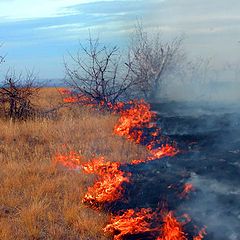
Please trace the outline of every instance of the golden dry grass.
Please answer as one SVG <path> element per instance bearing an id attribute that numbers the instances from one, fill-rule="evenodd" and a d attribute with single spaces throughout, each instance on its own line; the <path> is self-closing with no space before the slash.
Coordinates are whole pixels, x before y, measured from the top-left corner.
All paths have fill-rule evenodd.
<path id="1" fill-rule="evenodd" d="M 145 157 L 145 149 L 112 134 L 112 129 L 118 117 L 78 107 L 67 107 L 60 110 L 56 119 L 41 119 L 22 122 L 0 121 L 0 236 L 0 240 L 45 239 L 87 239 L 91 240 L 98 239 L 111 239 L 111 236 L 104 236 L 102 230 L 108 219 L 107 213 L 93 211 L 82 204 L 81 200 L 85 193 L 87 188 L 92 182 L 89 177 L 53 164 L 52 157 L 59 151 L 63 151 L 63 144 L 65 149 L 78 151 L 88 158 L 94 155 L 104 155 L 108 160 L 124 162 Z M 61 102 L 61 98 L 55 88 L 42 90 L 38 103 L 47 108 Z"/>

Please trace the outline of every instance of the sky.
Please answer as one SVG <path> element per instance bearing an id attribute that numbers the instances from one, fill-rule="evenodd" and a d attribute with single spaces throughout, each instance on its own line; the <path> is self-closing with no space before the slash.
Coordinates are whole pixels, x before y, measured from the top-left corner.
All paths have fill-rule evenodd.
<path id="1" fill-rule="evenodd" d="M 184 47 L 190 56 L 210 58 L 217 67 L 226 62 L 240 63 L 240 0 L 234 0 L 119 0 L 115 1 L 91 0 L 43 0 L 39 1 L 27 0 L 0 0 L 0 41 L 3 45 L 0 49 L 0 54 L 6 55 L 6 62 L 0 66 L 1 73 L 12 67 L 18 72 L 33 68 L 41 79 L 57 78 L 64 78 L 64 71 L 63 60 L 68 54 L 76 52 L 79 46 L 79 41 L 87 40 L 89 31 L 93 34 L 99 35 L 101 41 L 107 44 L 116 44 L 123 48 L 126 46 L 131 32 L 138 18 L 142 21 L 144 26 L 150 31 L 159 30 L 165 38 L 172 38 L 184 34 Z"/>

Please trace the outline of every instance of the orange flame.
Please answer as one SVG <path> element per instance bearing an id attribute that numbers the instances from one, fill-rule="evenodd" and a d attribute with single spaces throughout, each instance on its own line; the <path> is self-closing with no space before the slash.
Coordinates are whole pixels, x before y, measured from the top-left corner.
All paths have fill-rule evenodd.
<path id="1" fill-rule="evenodd" d="M 153 229 L 151 229 L 151 225 L 152 219 L 154 214 L 150 208 L 146 209 L 142 208 L 141 210 L 137 212 L 132 209 L 130 209 L 125 212 L 121 215 L 116 216 L 112 216 L 112 217 L 109 224 L 104 228 L 104 232 L 114 234 L 114 240 L 121 240 L 125 237 L 124 236 L 137 234 L 142 233 L 149 233 L 153 231 Z"/>
<path id="2" fill-rule="evenodd" d="M 181 194 L 180 195 L 181 199 L 182 198 L 188 197 L 187 196 L 190 192 L 194 190 L 194 188 L 192 184 L 190 183 L 185 183 L 184 188 Z"/>
<path id="3" fill-rule="evenodd" d="M 120 136 L 126 136 L 129 140 L 133 140 L 137 143 L 141 143 L 142 137 L 143 132 L 141 128 L 147 126 L 155 115 L 154 113 L 150 111 L 150 105 L 146 103 L 142 100 L 143 101 L 133 101 L 128 103 L 132 105 L 129 109 L 123 110 L 120 111 L 121 116 L 119 119 L 118 123 L 114 128 L 114 133 Z M 120 107 L 122 107 L 122 104 L 120 104 Z"/>
<path id="4" fill-rule="evenodd" d="M 137 211 L 130 209 L 126 211 L 121 215 L 114 216 L 110 219 L 110 223 L 104 228 L 104 233 L 110 233 L 114 235 L 114 240 L 120 240 L 125 239 L 126 236 L 141 234 L 149 234 L 152 238 L 156 237 L 157 240 L 187 240 L 187 234 L 183 230 L 183 225 L 187 223 L 180 223 L 174 216 L 173 212 L 171 211 L 166 214 L 162 217 L 158 211 L 154 212 L 149 208 L 143 208 Z M 198 240 L 197 238 L 193 240 Z"/>
<path id="5" fill-rule="evenodd" d="M 76 97 L 67 97 L 62 100 L 66 103 L 76 103 L 80 100 Z"/>
<path id="6" fill-rule="evenodd" d="M 162 229 L 161 236 L 156 239 L 158 240 L 187 240 L 186 233 L 184 233 L 182 224 L 175 218 L 172 211 L 170 211 L 163 219 L 163 224 Z"/>
<path id="7" fill-rule="evenodd" d="M 93 206 L 100 205 L 108 202 L 112 202 L 120 199 L 124 191 L 122 185 L 124 182 L 128 183 L 129 181 L 130 173 L 125 173 L 119 169 L 121 163 L 115 162 L 104 162 L 104 157 L 99 157 L 101 158 L 96 158 L 92 160 L 92 161 L 88 163 L 83 165 L 83 170 L 87 173 L 96 174 L 98 175 L 98 179 L 93 186 L 88 188 L 88 191 L 83 200 L 84 203 L 87 203 Z"/>
<path id="8" fill-rule="evenodd" d="M 164 145 L 162 145 L 162 146 L 155 149 L 149 149 L 150 153 L 152 156 L 149 157 L 148 160 L 152 160 L 161 158 L 165 157 L 169 156 L 167 157 L 172 157 L 176 155 L 179 151 L 174 147 L 168 144 Z"/>
<path id="9" fill-rule="evenodd" d="M 122 197 L 124 190 L 122 186 L 123 182 L 129 183 L 130 173 L 125 173 L 119 169 L 121 163 L 115 162 L 105 162 L 104 157 L 95 158 L 91 160 L 91 161 L 87 163 L 83 163 L 82 160 L 83 158 L 76 153 L 72 151 L 67 155 L 57 154 L 53 161 L 56 163 L 60 163 L 64 166 L 72 170 L 82 169 L 85 173 L 90 174 L 95 174 L 98 176 L 97 180 L 93 186 L 89 187 L 87 192 L 83 200 L 84 203 L 87 203 L 95 207 L 99 205 L 103 205 L 104 203 L 116 201 Z"/>
<path id="10" fill-rule="evenodd" d="M 138 211 L 131 209 L 127 210 L 120 215 L 112 216 L 109 223 L 104 229 L 104 233 L 109 233 L 114 235 L 114 240 L 121 240 L 130 235 L 143 234 L 149 234 L 159 240 L 187 240 L 187 234 L 183 231 L 183 227 L 187 222 L 192 221 L 188 215 L 183 216 L 188 220 L 185 222 L 179 222 L 175 217 L 172 211 L 160 214 L 158 212 L 154 212 L 149 208 L 143 208 Z M 94 185 L 88 188 L 88 191 L 82 201 L 94 208 L 99 208 L 105 204 L 113 202 L 122 198 L 124 192 L 123 183 L 129 183 L 131 174 L 123 172 L 120 168 L 121 164 L 117 162 L 106 162 L 104 157 L 93 158 L 90 162 L 83 164 L 82 157 L 71 151 L 68 156 L 58 154 L 55 158 L 55 162 L 59 162 L 66 167 L 73 169 L 81 169 L 88 174 L 94 174 L 98 177 Z M 155 114 L 150 109 L 150 105 L 143 101 L 131 101 L 126 104 L 121 102 L 114 105 L 110 103 L 106 105 L 115 112 L 120 114 L 120 118 L 114 128 L 114 134 L 125 137 L 128 139 L 137 143 L 144 141 L 144 128 L 152 129 L 157 126 L 151 123 Z M 157 128 L 151 135 L 153 139 L 146 147 L 150 154 L 148 158 L 144 160 L 133 160 L 131 164 L 138 164 L 143 162 L 155 160 L 167 156 L 171 157 L 176 155 L 179 151 L 175 147 L 168 144 L 155 148 L 155 146 L 161 142 L 160 135 L 160 129 Z M 72 103 L 80 101 L 89 106 L 104 105 L 104 102 L 97 103 L 92 101 L 88 97 L 81 95 L 77 95 L 64 98 L 64 102 Z M 185 197 L 194 187 L 188 182 L 180 196 Z M 199 231 L 198 236 L 193 237 L 193 240 L 202 240 L 206 234 L 205 228 Z M 69 94 L 65 89 L 62 93 Z"/>
<path id="11" fill-rule="evenodd" d="M 79 155 L 75 152 L 74 151 L 70 151 L 70 153 L 66 155 L 61 154 L 59 153 L 55 156 L 53 160 L 55 164 L 59 163 L 63 165 L 63 166 L 68 168 L 72 170 L 77 170 L 81 168 L 81 164 L 83 157 Z"/>
<path id="12" fill-rule="evenodd" d="M 205 227 L 199 231 L 198 236 L 196 236 L 192 239 L 195 240 L 201 240 L 205 238 L 203 237 L 207 234 L 206 231 L 206 227 Z"/>
<path id="13" fill-rule="evenodd" d="M 69 89 L 65 88 L 59 88 L 58 91 L 62 94 L 66 94 L 70 95 L 71 93 L 71 91 Z"/>
<path id="14" fill-rule="evenodd" d="M 150 149 L 150 148 L 148 145 L 147 148 L 151 155 L 146 159 L 134 160 L 130 163 L 133 165 L 135 165 L 149 161 L 151 161 L 165 157 L 171 157 L 175 156 L 178 152 L 178 151 L 175 147 L 171 146 L 168 144 L 164 145 L 166 146 L 162 145 L 161 147 L 154 149 Z"/>

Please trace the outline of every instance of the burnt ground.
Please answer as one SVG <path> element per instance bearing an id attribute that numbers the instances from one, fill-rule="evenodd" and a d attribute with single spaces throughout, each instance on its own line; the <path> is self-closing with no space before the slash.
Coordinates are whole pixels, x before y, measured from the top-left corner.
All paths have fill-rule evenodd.
<path id="1" fill-rule="evenodd" d="M 128 186 L 126 194 L 128 202 L 117 203 L 113 208 L 113 212 L 120 209 L 150 207 L 154 209 L 158 208 L 160 204 L 167 203 L 169 210 L 174 210 L 179 216 L 183 213 L 187 213 L 191 216 L 192 220 L 191 224 L 184 226 L 189 234 L 189 240 L 194 234 L 194 225 L 203 226 L 207 226 L 208 235 L 203 239 L 210 240 L 240 240 L 240 109 L 233 105 L 224 106 L 220 105 L 209 105 L 204 107 L 197 105 L 182 103 L 166 103 L 164 104 L 153 104 L 153 109 L 158 113 L 157 123 L 162 130 L 162 134 L 168 136 L 172 141 L 176 141 L 178 146 L 181 151 L 177 156 L 171 158 L 167 158 L 134 166 L 127 166 L 125 170 L 132 172 L 132 185 Z M 195 189 L 186 198 L 181 198 L 180 195 L 186 182 L 192 183 Z"/>

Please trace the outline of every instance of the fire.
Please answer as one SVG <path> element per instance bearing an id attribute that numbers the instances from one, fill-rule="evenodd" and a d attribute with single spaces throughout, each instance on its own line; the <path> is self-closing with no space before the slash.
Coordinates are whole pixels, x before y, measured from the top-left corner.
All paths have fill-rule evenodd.
<path id="1" fill-rule="evenodd" d="M 54 162 L 59 163 L 68 168 L 72 170 L 77 170 L 82 169 L 85 173 L 89 174 L 93 174 L 97 175 L 97 180 L 93 186 L 89 187 L 87 192 L 83 200 L 83 202 L 95 207 L 108 203 L 113 202 L 121 198 L 124 192 L 122 185 L 124 182 L 129 184 L 130 173 L 126 173 L 120 170 L 120 163 L 116 162 L 106 162 L 104 157 L 100 157 L 92 159 L 89 163 L 83 163 L 83 158 L 76 153 L 72 151 L 67 155 L 59 154 L 55 155 Z"/>
<path id="2" fill-rule="evenodd" d="M 84 203 L 87 203 L 93 206 L 103 205 L 105 203 L 110 203 L 116 201 L 122 197 L 124 190 L 122 186 L 123 182 L 129 182 L 129 178 L 124 176 L 123 172 L 120 171 L 116 173 L 110 173 L 106 174 L 106 176 L 100 178 L 93 186 L 88 188 L 88 191 L 85 196 L 83 200 Z"/>
<path id="3" fill-rule="evenodd" d="M 71 93 L 72 92 L 68 89 L 64 88 L 59 88 L 58 91 L 62 94 L 70 95 Z"/>
<path id="4" fill-rule="evenodd" d="M 105 203 L 113 202 L 121 198 L 124 192 L 122 185 L 124 183 L 129 183 L 130 173 L 125 173 L 119 169 L 121 163 L 113 162 L 104 162 L 104 158 L 103 157 L 96 159 L 87 164 L 83 165 L 83 169 L 86 173 L 90 173 L 98 175 L 98 178 L 94 185 L 88 188 L 88 191 L 85 196 L 83 200 L 84 203 L 87 203 L 93 206 L 102 205 Z"/>
<path id="5" fill-rule="evenodd" d="M 181 194 L 180 195 L 181 198 L 187 197 L 187 196 L 190 192 L 194 190 L 194 188 L 192 184 L 190 183 L 185 183 L 184 188 Z"/>
<path id="6" fill-rule="evenodd" d="M 162 145 L 162 146 L 155 149 L 151 149 L 148 145 L 147 148 L 149 150 L 150 156 L 146 159 L 134 160 L 130 163 L 133 165 L 135 165 L 149 161 L 151 161 L 159 159 L 165 157 L 171 157 L 175 156 L 178 152 L 178 150 L 174 147 L 168 144 L 164 145 Z"/>
<path id="7" fill-rule="evenodd" d="M 154 214 L 150 208 L 144 209 L 146 208 L 143 208 L 139 210 L 141 211 L 136 211 L 132 209 L 130 209 L 125 212 L 121 215 L 113 216 L 111 219 L 109 224 L 104 228 L 104 232 L 114 234 L 114 240 L 121 240 L 125 238 L 123 237 L 130 235 L 134 235 L 142 233 L 151 233 L 155 231 L 155 228 L 152 228 L 151 225 Z"/>
<path id="8" fill-rule="evenodd" d="M 83 159 L 83 157 L 79 155 L 75 152 L 74 151 L 70 151 L 70 153 L 66 155 L 58 153 L 53 160 L 55 163 L 59 163 L 63 165 L 63 166 L 72 170 L 77 170 L 81 168 L 81 163 Z"/>
<path id="9" fill-rule="evenodd" d="M 196 236 L 192 239 L 195 240 L 201 240 L 205 238 L 203 237 L 207 234 L 206 231 L 206 227 L 205 227 L 199 231 L 198 236 Z"/>
<path id="10" fill-rule="evenodd" d="M 67 97 L 62 100 L 66 103 L 75 103 L 79 101 L 80 100 L 76 97 Z"/>
<path id="11" fill-rule="evenodd" d="M 72 94 L 71 90 L 64 88 L 59 88 L 58 90 L 61 94 L 65 96 L 63 99 L 63 102 L 68 103 L 73 103 L 78 102 L 78 97 L 74 96 L 71 96 Z"/>
<path id="12" fill-rule="evenodd" d="M 148 148 L 151 155 L 153 155 L 149 157 L 148 160 L 152 160 L 161 158 L 165 157 L 169 156 L 167 157 L 172 157 L 176 155 L 179 151 L 174 147 L 168 144 L 164 145 L 162 145 L 162 146 L 155 149 L 150 149 Z"/>
<path id="13" fill-rule="evenodd" d="M 150 109 L 150 105 L 142 100 L 140 101 L 133 101 L 125 105 L 130 105 L 129 109 L 124 110 L 124 104 L 119 104 L 120 112 L 120 117 L 117 124 L 114 128 L 114 133 L 118 135 L 127 137 L 127 139 L 135 141 L 136 143 L 140 143 L 144 141 L 143 132 L 144 128 L 150 129 L 155 127 L 155 124 L 150 123 L 156 115 Z M 153 147 L 161 140 L 159 139 L 160 133 L 160 129 L 156 128 L 151 134 L 153 139 L 146 147 L 149 152 L 151 156 L 150 156 L 145 160 L 136 160 L 132 161 L 132 164 L 136 164 L 157 159 L 168 156 L 171 157 L 177 154 L 178 150 L 175 147 L 168 144 L 155 148 Z"/>
<path id="14" fill-rule="evenodd" d="M 162 229 L 161 236 L 156 239 L 159 240 L 187 240 L 186 233 L 184 233 L 182 224 L 175 218 L 173 213 L 171 210 L 163 219 L 163 224 Z"/>
<path id="15" fill-rule="evenodd" d="M 90 98 L 83 94 L 77 94 L 73 92 L 68 89 L 62 88 L 61 88 L 57 90 L 64 96 L 63 101 L 63 102 L 68 103 L 81 103 L 85 105 L 91 106 L 95 106 L 97 104 L 95 103 L 94 103 L 93 99 Z"/>
<path id="16" fill-rule="evenodd" d="M 154 113 L 150 111 L 150 105 L 146 103 L 143 101 L 133 101 L 127 104 L 130 105 L 130 108 L 125 110 L 121 110 L 120 113 L 120 117 L 118 123 L 114 128 L 114 132 L 116 135 L 123 136 L 127 137 L 129 140 L 133 140 L 137 143 L 140 143 L 142 139 L 143 132 L 143 128 L 148 126 L 150 123 L 152 119 L 155 115 Z M 122 105 L 119 106 L 122 107 Z"/>
<path id="17" fill-rule="evenodd" d="M 114 240 L 121 240 L 125 239 L 125 237 L 133 235 L 146 234 L 152 239 L 161 240 L 187 240 L 187 234 L 184 232 L 183 227 L 184 223 L 179 222 L 175 217 L 172 211 L 165 213 L 162 211 L 154 211 L 149 208 L 143 208 L 136 211 L 132 209 L 126 211 L 120 215 L 112 216 L 110 222 L 104 229 L 104 233 L 110 233 L 114 235 Z M 193 240 L 198 240 L 197 238 Z"/>
<path id="18" fill-rule="evenodd" d="M 146 139 L 150 141 L 145 147 L 149 153 L 149 157 L 145 159 L 133 160 L 130 164 L 139 164 L 144 162 L 151 161 L 165 157 L 172 157 L 179 153 L 178 149 L 172 145 L 168 144 L 161 144 L 162 138 L 160 131 L 152 121 L 156 114 L 150 110 L 150 105 L 142 100 L 137 100 L 126 103 L 120 102 L 116 104 L 106 103 L 102 101 L 98 103 L 87 97 L 81 94 L 73 95 L 65 89 L 61 89 L 61 93 L 71 95 L 63 99 L 65 103 L 73 103 L 80 102 L 88 106 L 106 106 L 114 112 L 120 114 L 120 118 L 114 128 L 115 135 L 123 136 L 137 144 L 144 143 Z M 184 213 L 185 222 L 179 221 L 174 215 L 173 211 L 154 211 L 149 208 L 143 208 L 139 210 L 129 209 L 117 215 L 112 215 L 109 224 L 103 229 L 105 233 L 114 234 L 114 240 L 122 240 L 135 235 L 145 235 L 157 240 L 187 240 L 187 233 L 184 232 L 184 225 L 191 221 L 190 217 Z M 56 154 L 54 161 L 72 170 L 80 169 L 87 174 L 95 174 L 96 180 L 92 187 L 90 186 L 82 201 L 95 209 L 99 209 L 105 205 L 120 200 L 124 195 L 124 183 L 130 183 L 131 174 L 122 170 L 120 162 L 114 162 L 106 161 L 104 157 L 96 157 L 84 164 L 83 157 L 72 151 L 67 155 Z M 183 198 L 187 196 L 190 191 L 194 190 L 192 184 L 186 183 L 180 196 Z M 199 231 L 197 236 L 193 237 L 193 240 L 202 240 L 206 234 L 206 228 Z M 149 131 L 150 140 L 146 138 L 145 129 Z"/>
<path id="19" fill-rule="evenodd" d="M 101 171 L 101 169 L 103 169 L 107 167 L 107 163 L 105 162 L 105 158 L 103 157 L 97 157 L 99 158 L 94 158 L 90 161 L 86 163 L 82 166 L 85 173 L 91 174 L 95 174 Z M 108 162 L 109 164 L 111 163 L 109 162 Z M 117 163 L 116 163 L 117 165 L 119 164 Z"/>

